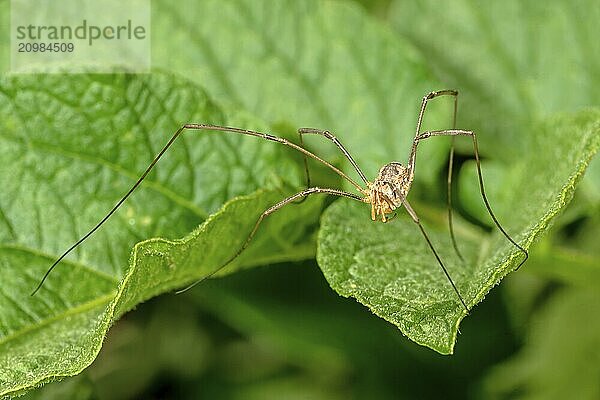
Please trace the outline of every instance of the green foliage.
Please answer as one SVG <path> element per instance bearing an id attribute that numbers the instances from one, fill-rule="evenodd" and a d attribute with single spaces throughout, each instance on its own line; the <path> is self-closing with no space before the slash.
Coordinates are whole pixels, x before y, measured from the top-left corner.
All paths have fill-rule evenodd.
<path id="1" fill-rule="evenodd" d="M 432 0 L 413 2 L 395 1 L 390 12 L 391 24 L 414 44 L 431 61 L 429 65 L 444 82 L 461 88 L 466 95 L 461 109 L 469 111 L 461 114 L 462 119 L 478 130 L 498 132 L 494 142 L 514 149 L 521 138 L 528 135 L 527 129 L 533 120 L 543 119 L 557 112 L 575 111 L 589 105 L 600 103 L 600 93 L 593 88 L 597 84 L 600 65 L 600 44 L 595 38 L 600 9 L 595 1 L 584 1 L 565 3 L 559 0 L 544 2 L 512 0 L 500 3 L 496 2 L 462 0 L 442 3 Z"/>
<path id="2" fill-rule="evenodd" d="M 368 209 L 338 202 L 327 210 L 323 218 L 319 238 L 318 261 L 332 287 L 342 295 L 355 297 L 378 315 L 395 324 L 411 339 L 446 354 L 452 352 L 459 323 L 465 312 L 415 224 L 408 217 L 386 224 L 365 224 Z M 522 171 L 503 187 L 511 187 L 510 204 L 503 204 L 490 195 L 492 205 L 500 204 L 498 218 L 517 241 L 528 247 L 569 200 L 590 159 L 600 145 L 600 111 L 591 111 L 565 118 L 556 118 L 530 132 L 529 140 L 535 143 L 536 149 L 527 156 L 527 173 L 523 164 L 513 164 L 512 168 Z M 514 269 L 522 258 L 522 254 L 497 231 L 492 236 L 474 232 L 458 238 L 466 260 L 463 265 L 455 254 L 447 231 L 438 229 L 432 237 L 469 307 L 475 305 L 507 274 Z"/>
<path id="3" fill-rule="evenodd" d="M 0 364 L 8 366 L 0 377 L 4 393 L 27 388 L 53 378 L 77 374 L 93 361 L 112 322 L 139 302 L 210 274 L 234 253 L 246 239 L 259 213 L 286 194 L 285 182 L 276 175 L 277 171 L 298 185 L 299 168 L 286 149 L 236 134 L 226 138 L 220 133 L 188 131 L 117 216 L 56 269 L 42 290 L 34 297 L 29 296 L 40 277 L 65 246 L 85 233 L 134 181 L 178 125 L 191 120 L 261 128 L 260 124 L 242 115 L 225 117 L 201 90 L 184 81 L 159 73 L 144 77 L 122 75 L 32 76 L 4 79 L 0 86 L 1 153 L 4 163 L 0 171 L 2 216 L 0 232 L 2 243 L 0 276 L 3 284 Z M 315 202 L 275 215 L 266 225 L 250 250 L 228 267 L 229 271 L 242 266 L 310 257 L 315 252 L 307 234 L 310 224 L 315 222 Z M 127 255 L 135 241 L 158 235 L 175 238 L 144 240 L 136 245 L 126 266 Z M 245 193 L 252 193 L 231 201 L 219 211 L 213 212 L 230 197 Z M 254 192 L 257 188 L 271 186 L 273 190 Z"/>
<path id="4" fill-rule="evenodd" d="M 532 130 L 541 124 L 548 133 L 556 121 L 555 113 L 573 111 L 599 103 L 599 94 L 594 88 L 599 84 L 600 54 L 598 41 L 594 40 L 600 9 L 595 1 L 567 2 L 510 1 L 499 3 L 479 1 L 461 1 L 449 3 L 430 1 L 411 2 L 393 1 L 389 17 L 393 27 L 425 54 L 437 76 L 448 84 L 465 89 L 462 108 L 470 111 L 459 115 L 459 121 L 479 131 L 496 132 L 493 148 L 513 148 L 529 139 Z M 597 241 L 600 225 L 598 159 L 590 164 L 574 202 L 543 244 L 536 247 L 523 275 L 518 275 L 505 286 L 509 314 L 518 333 L 527 332 L 524 348 L 513 360 L 496 367 L 485 383 L 486 397 L 537 398 L 595 398 L 600 389 L 596 378 L 587 379 L 587 371 L 598 376 L 593 365 L 594 343 L 600 333 L 589 322 L 599 301 L 589 293 L 599 288 L 600 265 Z M 510 189 L 525 171 L 534 187 L 539 176 L 529 171 L 541 164 L 551 171 L 557 166 L 552 162 L 540 163 L 548 154 L 564 146 L 570 137 L 540 137 L 534 147 L 527 147 L 526 168 L 522 171 L 504 168 L 502 163 L 492 160 L 484 164 L 489 192 L 495 192 L 501 206 L 512 204 Z M 484 210 L 479 205 L 473 164 L 462 169 L 459 182 L 461 203 L 470 215 L 487 224 Z M 552 288 L 549 281 L 574 287 L 545 301 Z M 514 163 L 525 157 L 524 152 L 500 151 L 499 156 Z"/>
<path id="5" fill-rule="evenodd" d="M 405 161 L 412 138 L 421 96 L 431 90 L 453 86 L 461 91 L 458 126 L 477 131 L 488 195 L 499 220 L 518 241 L 529 246 L 568 204 L 584 171 L 599 145 L 600 111 L 583 107 L 598 104 L 598 44 L 593 40 L 599 8 L 555 1 L 543 6 L 533 2 L 393 2 L 388 18 L 395 32 L 347 1 L 179 1 L 152 1 L 152 63 L 163 70 L 147 75 L 33 75 L 0 79 L 0 394 L 22 393 L 45 382 L 80 373 L 96 358 L 109 328 L 123 314 L 145 300 L 206 276 L 240 246 L 261 211 L 303 184 L 301 159 L 290 150 L 257 139 L 210 132 L 186 132 L 120 212 L 57 268 L 36 298 L 28 296 L 54 258 L 86 231 L 116 202 L 177 128 L 184 122 L 209 122 L 269 131 L 292 138 L 295 127 L 312 126 L 334 131 L 371 179 L 384 162 Z M 194 393 L 213 398 L 225 392 L 232 398 L 276 398 L 303 395 L 318 398 L 359 398 L 436 397 L 434 386 L 462 391 L 511 350 L 501 321 L 504 311 L 487 292 L 515 267 L 521 256 L 499 233 L 481 228 L 491 225 L 480 198 L 472 162 L 466 160 L 458 174 L 457 233 L 468 262 L 463 266 L 453 253 L 445 225 L 443 177 L 449 141 L 433 139 L 419 150 L 417 180 L 409 198 L 470 306 L 489 296 L 462 325 L 464 351 L 445 361 L 403 340 L 400 334 L 359 307 L 313 292 L 322 286 L 299 284 L 310 275 L 305 266 L 292 279 L 302 301 L 294 305 L 281 296 L 291 284 L 286 271 L 276 275 L 274 268 L 237 275 L 145 310 L 157 319 L 143 323 L 145 305 L 116 325 L 104 351 L 89 372 L 36 393 L 41 398 L 140 397 L 161 376 L 180 377 Z M 597 289 L 598 179 L 586 179 L 569 213 L 508 286 L 510 318 L 516 333 L 528 332 L 522 353 L 484 378 L 482 389 L 488 396 L 524 391 L 533 398 L 567 386 L 539 364 L 563 364 L 571 376 L 580 367 L 594 373 L 583 357 L 562 363 L 571 354 L 594 351 L 598 329 L 578 335 L 597 307 L 592 292 Z M 329 284 L 341 295 L 354 297 L 415 341 L 445 354 L 452 353 L 463 310 L 412 221 L 402 214 L 390 224 L 371 223 L 368 206 L 342 199 L 326 210 L 319 229 L 317 260 Z M 242 268 L 315 257 L 314 232 L 321 204 L 316 198 L 271 216 L 249 249 L 225 273 Z M 425 119 L 426 130 L 449 127 L 451 103 L 442 98 L 431 103 Z M 531 331 L 527 324 L 554 280 L 586 290 L 569 289 L 542 308 Z M 309 138 L 308 145 L 351 173 L 349 166 L 332 144 L 320 138 Z M 581 396 L 597 394 L 593 379 L 580 375 Z M 0 0 L 0 33 L 8 29 L 8 1 Z M 470 142 L 457 140 L 459 157 L 471 156 Z M 5 68 L 9 45 L 0 41 L 0 68 Z M 316 178 L 339 187 L 340 179 L 323 177 L 321 169 Z M 220 322 L 197 320 L 198 309 Z M 386 0 L 373 7 L 382 16 Z M 588 175 L 598 178 L 598 162 Z M 540 325 L 553 327 L 549 335 Z"/>
<path id="6" fill-rule="evenodd" d="M 465 312 L 414 223 L 407 217 L 386 224 L 365 224 L 366 207 L 350 206 L 339 201 L 327 210 L 322 220 L 319 241 L 318 261 L 332 287 L 342 295 L 355 297 L 378 315 L 395 324 L 411 339 L 446 354 L 452 352 L 459 323 Z M 511 187 L 512 198 L 510 204 L 502 204 L 490 195 L 491 204 L 501 204 L 498 218 L 517 241 L 527 246 L 541 233 L 569 199 L 588 162 L 600 145 L 600 111 L 590 111 L 571 117 L 556 118 L 531 132 L 530 140 L 540 146 L 519 164 L 513 164 L 512 168 L 523 171 L 528 164 L 527 174 L 522 173 L 506 187 Z M 522 254 L 498 232 L 490 235 L 474 232 L 458 236 L 467 261 L 464 265 L 455 254 L 447 231 L 437 230 L 433 236 L 435 242 L 469 308 L 476 304 L 507 274 L 514 269 L 522 258 Z"/>
<path id="7" fill-rule="evenodd" d="M 330 130 L 339 136 L 369 177 L 374 177 L 383 162 L 407 158 L 421 97 L 441 84 L 429 72 L 426 60 L 412 47 L 348 3 L 310 0 L 298 2 L 289 0 L 276 2 L 239 0 L 224 3 L 217 0 L 202 1 L 184 0 L 175 7 L 168 1 L 153 1 L 153 22 L 155 31 L 161 33 L 177 27 L 175 41 L 172 34 L 157 34 L 153 43 L 153 65 L 176 71 L 200 83 L 218 100 L 240 106 L 272 124 L 283 123 L 296 127 L 309 126 Z M 444 162 L 445 143 L 437 142 L 425 147 L 421 156 L 430 161 L 430 168 L 421 171 L 420 180 L 427 182 L 433 181 L 438 167 Z M 426 120 L 430 126 L 448 126 L 450 106 L 431 107 Z M 335 148 L 330 144 L 319 145 L 319 149 Z M 340 153 L 331 151 L 330 155 L 342 160 Z"/>

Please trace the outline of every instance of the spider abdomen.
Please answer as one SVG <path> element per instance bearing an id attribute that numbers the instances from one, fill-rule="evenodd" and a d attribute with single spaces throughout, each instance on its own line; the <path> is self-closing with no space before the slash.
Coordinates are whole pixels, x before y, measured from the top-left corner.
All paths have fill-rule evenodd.
<path id="1" fill-rule="evenodd" d="M 402 205 L 402 201 L 406 196 L 410 187 L 410 181 L 408 169 L 398 162 L 392 162 L 383 166 L 380 170 L 376 178 L 370 187 L 370 196 L 372 204 L 375 206 L 375 214 L 386 214 L 391 212 Z"/>

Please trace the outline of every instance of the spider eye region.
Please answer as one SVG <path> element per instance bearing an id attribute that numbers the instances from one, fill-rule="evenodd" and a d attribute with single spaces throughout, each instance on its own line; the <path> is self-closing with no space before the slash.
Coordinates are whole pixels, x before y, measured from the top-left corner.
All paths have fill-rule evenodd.
<path id="1" fill-rule="evenodd" d="M 398 177 L 407 175 L 407 168 L 399 162 L 391 162 L 380 168 L 378 175 L 378 179 L 389 180 L 393 180 L 398 178 Z"/>

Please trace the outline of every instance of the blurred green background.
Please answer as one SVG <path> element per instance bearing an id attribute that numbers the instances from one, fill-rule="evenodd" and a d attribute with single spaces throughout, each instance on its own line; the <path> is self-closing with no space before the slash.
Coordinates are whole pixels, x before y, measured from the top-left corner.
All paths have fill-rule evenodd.
<path id="1" fill-rule="evenodd" d="M 495 398 L 526 399 L 600 399 L 600 201 L 600 164 L 595 159 L 567 211 L 555 223 L 550 233 L 532 249 L 530 261 L 517 273 L 511 274 L 464 320 L 454 356 L 442 356 L 405 339 L 395 327 L 372 315 L 354 300 L 340 298 L 328 287 L 315 261 L 265 266 L 209 282 L 180 296 L 164 295 L 142 304 L 119 320 L 110 331 L 98 359 L 83 373 L 28 394 L 30 398 L 124 399 L 128 398 L 301 399 Z M 446 86 L 467 90 L 484 85 L 482 98 L 467 98 L 460 121 L 464 126 L 502 130 L 554 112 L 577 110 L 598 103 L 598 94 L 588 94 L 600 85 L 600 53 L 596 51 L 598 8 L 597 2 L 550 2 L 542 4 L 511 2 L 486 7 L 485 2 L 458 1 L 439 7 L 434 2 L 350 1 L 395 35 L 415 46 L 431 63 L 431 71 Z M 569 39 L 562 42 L 550 39 L 546 49 L 529 48 L 522 41 L 550 34 Z M 531 88 L 542 80 L 547 96 L 532 105 L 527 98 Z M 522 119 L 499 122 L 487 105 L 510 111 Z M 507 88 L 495 80 L 500 76 L 516 84 Z M 443 191 L 443 169 L 434 183 Z M 452 68 L 443 68 L 434 60 L 446 60 Z M 490 37 L 495 28 L 509 36 Z M 540 17 L 531 24 L 523 24 L 532 14 Z M 528 63 L 528 55 L 536 53 L 535 62 Z M 569 43 L 580 45 L 579 51 L 567 47 Z M 477 35 L 482 28 L 489 36 Z"/>

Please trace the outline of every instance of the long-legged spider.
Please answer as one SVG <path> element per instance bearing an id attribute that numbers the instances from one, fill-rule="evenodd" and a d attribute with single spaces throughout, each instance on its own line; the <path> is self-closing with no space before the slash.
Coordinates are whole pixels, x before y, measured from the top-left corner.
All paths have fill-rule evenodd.
<path id="1" fill-rule="evenodd" d="M 35 294 L 42 286 L 47 277 L 63 258 L 95 232 L 124 202 L 141 183 L 159 160 L 184 130 L 211 130 L 253 136 L 285 145 L 302 153 L 304 158 L 307 182 L 307 188 L 276 203 L 261 214 L 243 245 L 224 263 L 210 274 L 195 282 L 179 292 L 187 290 L 228 265 L 246 249 L 264 218 L 286 205 L 316 193 L 328 194 L 360 201 L 371 205 L 371 219 L 376 222 L 379 216 L 383 224 L 391 219 L 386 216 L 403 205 L 412 219 L 416 223 L 434 256 L 465 310 L 470 311 L 423 227 L 417 215 L 409 203 L 407 197 L 414 179 L 416 154 L 418 145 L 422 140 L 436 136 L 452 136 L 452 141 L 449 159 L 449 168 L 447 180 L 447 199 L 449 228 L 453 246 L 458 256 L 462 258 L 457 246 L 452 223 L 451 184 L 454 153 L 454 137 L 459 136 L 468 136 L 472 139 L 480 190 L 486 208 L 495 225 L 510 242 L 523 253 L 524 257 L 516 269 L 521 267 L 528 257 L 528 252 L 511 238 L 501 225 L 492 211 L 484 189 L 476 136 L 472 130 L 455 129 L 456 121 L 458 90 L 442 90 L 431 92 L 423 97 L 417 123 L 416 132 L 406 166 L 398 162 L 391 162 L 381 167 L 376 178 L 371 183 L 339 140 L 328 131 L 310 128 L 302 128 L 298 130 L 301 146 L 283 138 L 265 133 L 237 128 L 204 124 L 185 124 L 178 129 L 131 188 L 107 214 L 88 232 L 63 253 L 49 268 L 31 295 Z M 304 134 L 319 134 L 334 143 L 357 172 L 365 185 L 361 185 L 327 161 L 302 147 Z M 453 129 L 420 132 L 423 118 L 429 100 L 445 95 L 454 97 Z M 346 180 L 358 191 L 359 195 L 342 190 L 331 188 L 311 187 L 307 161 L 307 157 L 313 158 L 326 166 Z"/>

